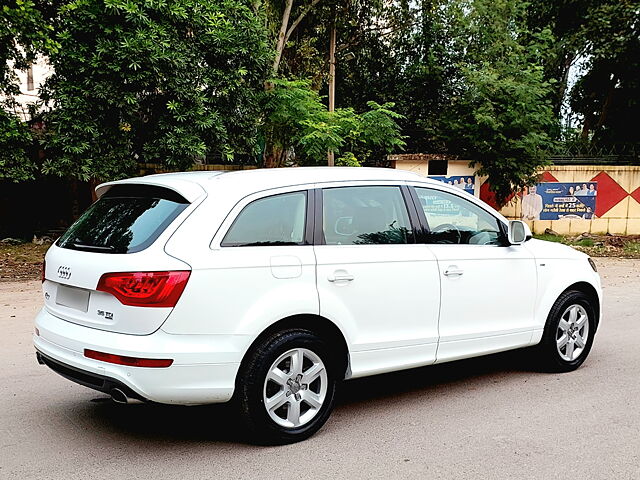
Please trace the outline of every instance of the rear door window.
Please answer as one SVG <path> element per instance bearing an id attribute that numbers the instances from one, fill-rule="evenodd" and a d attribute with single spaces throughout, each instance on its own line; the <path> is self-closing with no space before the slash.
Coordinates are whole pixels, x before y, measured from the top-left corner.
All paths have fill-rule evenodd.
<path id="1" fill-rule="evenodd" d="M 358 186 L 350 187 L 327 188 L 323 190 L 323 229 L 324 237 L 326 245 L 404 244 L 413 242 L 413 235 L 406 206 L 400 188 L 396 186 Z"/>
<path id="2" fill-rule="evenodd" d="M 304 244 L 304 238 L 306 215 L 306 192 L 295 192 L 284 194 L 275 195 L 256 200 L 247 205 L 240 213 L 222 241 L 222 246 L 261 246 L 300 245 Z"/>
<path id="3" fill-rule="evenodd" d="M 63 248 L 104 253 L 133 253 L 141 251 L 150 246 L 167 227 L 190 203 L 173 190 L 155 186 L 143 185 L 114 185 L 79 218 L 58 241 L 57 245 Z"/>

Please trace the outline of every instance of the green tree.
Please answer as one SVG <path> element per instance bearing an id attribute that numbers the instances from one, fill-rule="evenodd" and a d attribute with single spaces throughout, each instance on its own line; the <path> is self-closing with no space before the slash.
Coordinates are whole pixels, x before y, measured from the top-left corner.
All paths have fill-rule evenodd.
<path id="1" fill-rule="evenodd" d="M 535 32 L 526 27 L 526 5 L 516 0 L 472 0 L 458 2 L 455 20 L 459 23 L 459 33 L 455 36 L 456 51 L 460 52 L 458 66 L 462 80 L 452 100 L 452 104 L 446 115 L 449 151 L 473 160 L 472 164 L 480 164 L 479 174 L 488 176 L 488 182 L 499 204 L 504 203 L 514 190 L 534 182 L 540 167 L 547 163 L 547 151 L 553 144 L 552 133 L 557 123 L 551 103 L 552 91 L 550 83 L 545 81 L 543 63 L 553 37 L 548 29 Z"/>
<path id="2" fill-rule="evenodd" d="M 308 80 L 289 81 L 285 80 L 272 80 L 273 88 L 267 92 L 266 119 L 263 128 L 264 134 L 269 151 L 275 152 L 276 156 L 270 160 L 275 167 L 293 163 L 305 165 L 324 164 L 327 150 L 343 155 L 337 164 L 354 166 L 370 160 L 373 151 L 379 154 L 389 153 L 397 148 L 403 148 L 405 144 L 397 120 L 403 117 L 392 110 L 393 104 L 388 103 L 382 105 L 369 101 L 368 110 L 359 115 L 351 108 L 340 108 L 333 112 L 329 112 L 318 93 L 311 88 Z"/>
<path id="3" fill-rule="evenodd" d="M 395 101 L 397 113 L 405 117 L 400 123 L 410 151 L 418 152 L 455 154 L 480 164 L 480 173 L 489 175 L 489 182 L 500 201 L 504 201 L 515 188 L 531 181 L 546 160 L 545 151 L 553 144 L 552 135 L 557 122 L 550 104 L 553 84 L 545 78 L 543 67 L 554 38 L 548 29 L 527 28 L 527 5 L 515 0 L 423 0 L 409 3 L 387 3 L 383 23 L 401 27 L 384 29 L 385 36 L 370 31 L 365 42 L 354 50 L 355 61 L 339 64 L 339 97 L 356 108 L 370 98 L 382 102 Z"/>
<path id="4" fill-rule="evenodd" d="M 569 107 L 568 114 L 574 123 L 577 119 L 581 137 L 580 142 L 586 145 L 591 142 L 601 146 L 611 146 L 622 143 L 639 143 L 638 129 L 627 119 L 638 117 L 640 111 L 640 0 L 541 0 L 529 4 L 527 21 L 532 28 L 550 28 L 555 38 L 545 62 L 546 79 L 555 80 L 553 104 L 556 115 L 561 115 L 561 107 Z M 568 92 L 569 82 L 577 77 L 572 90 Z M 578 64 L 581 68 L 574 68 L 570 80 L 570 70 Z M 568 141 L 576 140 L 569 136 Z"/>
<path id="5" fill-rule="evenodd" d="M 34 174 L 36 170 L 36 166 L 30 151 L 33 142 L 33 138 L 28 125 L 17 115 L 2 108 L 0 111 L 0 180 L 4 179 L 8 179 L 16 182 L 33 178 Z"/>
<path id="6" fill-rule="evenodd" d="M 582 122 L 582 137 L 600 146 L 613 146 L 617 144 L 630 143 L 640 144 L 640 135 L 634 121 L 629 120 L 640 117 L 640 1 L 622 0 L 597 2 L 588 13 L 578 35 L 584 46 L 582 54 L 586 59 L 585 72 L 579 79 L 570 93 L 570 104 L 572 111 L 580 115 Z"/>
<path id="7" fill-rule="evenodd" d="M 399 122 L 406 139 L 408 152 L 444 152 L 447 148 L 443 134 L 442 113 L 449 107 L 453 93 L 453 88 L 458 82 L 459 74 L 453 60 L 455 52 L 451 49 L 450 12 L 444 0 L 423 0 L 416 2 L 383 2 L 375 17 L 363 21 L 369 28 L 361 27 L 353 33 L 353 41 L 341 44 L 346 52 L 352 52 L 354 59 L 347 61 L 339 56 L 337 68 L 338 73 L 337 94 L 339 101 L 356 109 L 364 109 L 369 99 L 380 103 L 395 102 L 395 110 L 404 116 Z"/>
<path id="8" fill-rule="evenodd" d="M 27 112 L 22 112 L 14 97 L 20 92 L 16 70 L 26 70 L 35 59 L 39 52 L 55 52 L 56 45 L 51 36 L 52 28 L 48 21 L 47 11 L 50 5 L 45 1 L 36 4 L 31 0 L 10 0 L 0 8 L 0 179 L 8 179 L 18 181 L 32 178 L 36 170 L 36 165 L 30 152 L 34 141 L 24 117 Z"/>
<path id="9" fill-rule="evenodd" d="M 254 11 L 250 0 L 214 0 L 206 2 L 195 0 L 143 0 L 136 2 L 125 0 L 68 0 L 58 9 L 56 19 L 56 36 L 61 48 L 50 57 L 55 72 L 46 83 L 42 96 L 53 108 L 46 117 L 48 158 L 44 165 L 44 172 L 81 178 L 116 178 L 132 174 L 138 162 L 157 162 L 173 169 L 185 169 L 206 155 L 217 154 L 229 159 L 235 154 L 255 154 L 260 99 L 271 58 L 261 16 Z"/>

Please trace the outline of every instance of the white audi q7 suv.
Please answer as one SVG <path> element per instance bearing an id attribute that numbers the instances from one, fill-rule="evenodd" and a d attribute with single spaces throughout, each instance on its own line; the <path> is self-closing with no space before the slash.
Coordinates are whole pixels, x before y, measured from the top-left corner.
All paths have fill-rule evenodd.
<path id="1" fill-rule="evenodd" d="M 456 188 L 403 171 L 365 168 L 290 168 L 231 172 L 196 172 L 154 175 L 102 184 L 96 188 L 98 199 L 47 252 L 43 273 L 44 307 L 36 317 L 34 340 L 38 360 L 72 381 L 111 395 L 118 402 L 146 401 L 185 405 L 235 401 L 250 437 L 264 443 L 288 443 L 309 437 L 325 423 L 334 405 L 337 385 L 347 379 L 455 360 L 534 345 L 538 365 L 553 371 L 570 371 L 580 366 L 590 351 L 601 314 L 601 284 L 592 259 L 566 246 L 534 240 L 525 223 L 507 220 L 478 199 Z"/>

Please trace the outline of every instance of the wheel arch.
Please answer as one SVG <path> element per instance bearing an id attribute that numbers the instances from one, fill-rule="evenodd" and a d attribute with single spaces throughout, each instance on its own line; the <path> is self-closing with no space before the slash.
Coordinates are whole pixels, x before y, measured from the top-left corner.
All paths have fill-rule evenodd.
<path id="1" fill-rule="evenodd" d="M 299 314 L 283 318 L 273 323 L 263 330 L 248 347 L 243 356 L 237 376 L 236 383 L 239 379 L 238 377 L 243 370 L 250 353 L 268 337 L 278 332 L 296 328 L 308 330 L 316 334 L 337 347 L 337 354 L 335 358 L 339 361 L 338 365 L 339 371 L 345 372 L 343 378 L 347 378 L 350 373 L 350 362 L 349 349 L 345 336 L 339 327 L 335 323 L 328 319 L 319 315 L 313 314 Z"/>

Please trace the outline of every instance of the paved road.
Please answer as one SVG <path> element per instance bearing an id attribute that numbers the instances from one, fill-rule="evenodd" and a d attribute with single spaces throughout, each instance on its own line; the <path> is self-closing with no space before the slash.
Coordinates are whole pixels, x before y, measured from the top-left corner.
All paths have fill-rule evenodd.
<path id="1" fill-rule="evenodd" d="M 640 479 L 640 261 L 603 260 L 599 262 L 605 285 L 605 318 L 589 360 L 576 372 L 559 376 L 527 371 L 519 355 L 512 353 L 347 382 L 335 413 L 318 435 L 301 444 L 268 448 L 245 445 L 235 437 L 233 418 L 224 407 L 173 407 L 142 405 L 118 406 L 102 395 L 69 382 L 36 363 L 31 344 L 32 319 L 39 306 L 39 283 L 0 283 L 0 366 L 0 479 L 228 479 L 331 478 L 366 479 L 377 478 L 508 479 L 514 478 L 565 479 Z"/>

